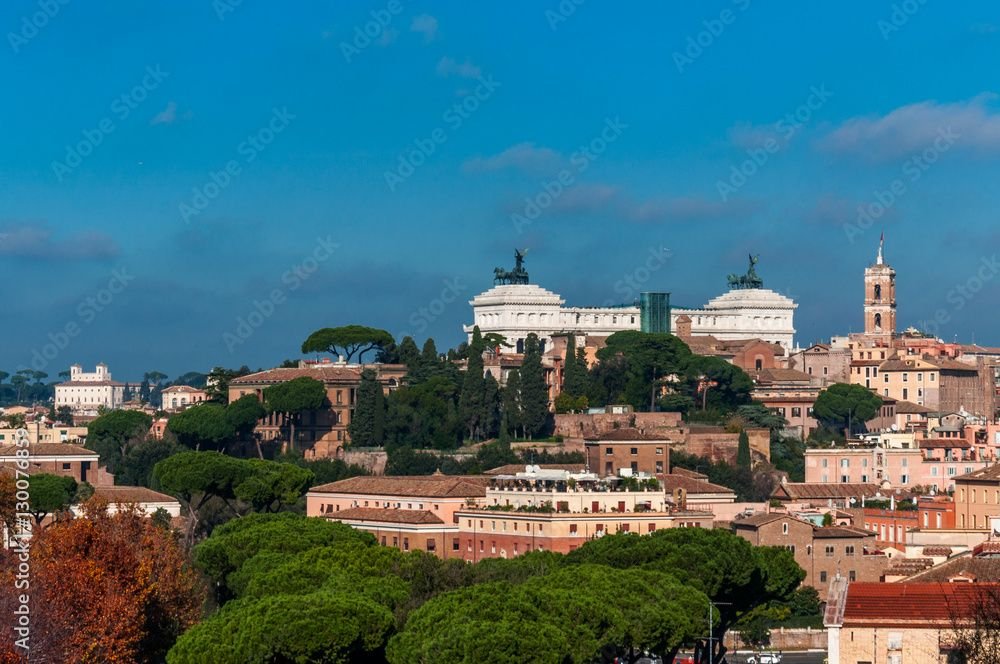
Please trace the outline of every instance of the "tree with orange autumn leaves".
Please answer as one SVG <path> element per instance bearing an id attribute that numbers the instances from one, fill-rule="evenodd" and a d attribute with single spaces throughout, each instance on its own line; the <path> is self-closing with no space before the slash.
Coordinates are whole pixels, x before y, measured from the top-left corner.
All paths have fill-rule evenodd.
<path id="1" fill-rule="evenodd" d="M 106 503 L 94 498 L 84 505 L 84 516 L 57 522 L 36 533 L 30 547 L 30 597 L 31 619 L 30 662 L 85 662 L 132 663 L 161 661 L 178 636 L 200 619 L 207 593 L 203 580 L 193 568 L 176 535 L 132 508 L 109 516 Z M 18 559 L 8 551 L 0 559 L 0 616 L 12 616 L 22 590 L 15 590 L 14 580 Z M 16 648 L 11 628 L 0 629 L 0 662 L 23 660 L 24 651 Z"/>

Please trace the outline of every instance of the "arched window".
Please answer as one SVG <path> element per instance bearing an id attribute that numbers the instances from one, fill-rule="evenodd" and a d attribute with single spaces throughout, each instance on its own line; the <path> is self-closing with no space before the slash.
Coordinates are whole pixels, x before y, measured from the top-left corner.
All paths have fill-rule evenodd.
<path id="1" fill-rule="evenodd" d="M 880 284 L 876 284 L 874 287 L 874 299 L 877 301 L 881 301 L 881 298 L 882 288 Z"/>
<path id="2" fill-rule="evenodd" d="M 523 353 L 524 351 L 524 340 L 522 339 L 518 339 L 516 345 L 516 352 L 519 353 Z"/>
<path id="3" fill-rule="evenodd" d="M 760 371 L 763 367 L 763 363 L 762 359 L 758 357 L 755 361 L 755 370 Z"/>
<path id="4" fill-rule="evenodd" d="M 882 317 L 881 313 L 876 313 L 874 316 L 874 324 L 876 329 L 880 329 L 882 325 Z"/>

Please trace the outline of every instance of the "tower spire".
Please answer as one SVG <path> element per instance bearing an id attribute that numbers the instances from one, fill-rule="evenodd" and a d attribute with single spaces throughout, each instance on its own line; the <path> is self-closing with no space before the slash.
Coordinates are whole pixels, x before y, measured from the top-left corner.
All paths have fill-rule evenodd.
<path id="1" fill-rule="evenodd" d="M 881 234 L 880 239 L 876 262 L 877 265 L 883 265 L 884 263 L 883 253 L 884 245 L 884 230 Z"/>

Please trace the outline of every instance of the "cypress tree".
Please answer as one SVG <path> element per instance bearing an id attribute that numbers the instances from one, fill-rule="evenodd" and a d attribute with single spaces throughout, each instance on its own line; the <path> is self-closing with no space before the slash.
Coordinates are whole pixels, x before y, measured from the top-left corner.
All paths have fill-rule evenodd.
<path id="1" fill-rule="evenodd" d="M 502 405 L 503 417 L 508 433 L 514 435 L 522 427 L 522 423 L 520 403 L 520 392 L 521 386 L 520 375 L 517 370 L 513 370 L 508 375 L 505 387 L 503 391 L 503 401 Z"/>
<path id="2" fill-rule="evenodd" d="M 423 347 L 421 355 L 421 360 L 424 365 L 436 365 L 440 360 L 439 355 L 433 338 L 427 338 Z"/>
<path id="3" fill-rule="evenodd" d="M 362 372 L 357 394 L 357 402 L 351 416 L 348 428 L 352 446 L 375 446 L 381 442 L 381 438 L 384 434 L 384 417 L 380 411 L 384 408 L 381 397 L 382 390 L 374 371 L 366 368 Z M 377 439 L 375 435 L 381 430 Z"/>
<path id="4" fill-rule="evenodd" d="M 531 333 L 526 337 L 524 357 L 520 372 L 521 383 L 520 396 L 520 403 L 522 419 L 522 425 L 526 434 L 530 438 L 543 433 L 549 415 L 548 400 L 548 392 L 544 377 L 544 372 L 541 362 L 541 353 L 537 335 Z"/>
<path id="5" fill-rule="evenodd" d="M 738 445 L 737 458 L 737 467 L 740 469 L 749 471 L 751 468 L 751 453 L 748 435 L 745 430 L 740 432 Z"/>
<path id="6" fill-rule="evenodd" d="M 570 334 L 567 345 L 563 379 L 563 392 L 574 397 L 580 397 L 586 395 L 588 390 L 588 381 L 586 363 L 583 348 L 576 348 L 574 336 Z"/>
<path id="7" fill-rule="evenodd" d="M 483 401 L 482 424 L 482 433 L 485 438 L 490 438 L 497 435 L 500 423 L 500 394 L 499 385 L 492 374 L 486 374 L 483 381 Z"/>
<path id="8" fill-rule="evenodd" d="M 411 336 L 405 336 L 401 342 L 398 349 L 399 362 L 406 365 L 408 370 L 412 371 L 419 365 L 421 357 L 420 352 Z"/>
<path id="9" fill-rule="evenodd" d="M 459 400 L 459 416 L 465 427 L 469 439 L 479 440 L 483 426 L 484 400 L 484 381 L 483 344 L 479 327 L 475 326 L 473 333 L 473 339 L 470 345 L 466 371 L 462 383 L 462 387 Z"/>

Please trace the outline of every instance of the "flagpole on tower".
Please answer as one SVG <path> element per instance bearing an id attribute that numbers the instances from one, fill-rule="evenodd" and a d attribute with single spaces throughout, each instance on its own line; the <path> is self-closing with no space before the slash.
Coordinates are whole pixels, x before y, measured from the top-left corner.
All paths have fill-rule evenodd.
<path id="1" fill-rule="evenodd" d="M 878 265 L 883 265 L 884 263 L 883 257 L 884 239 L 884 230 L 881 234 L 876 263 Z"/>

